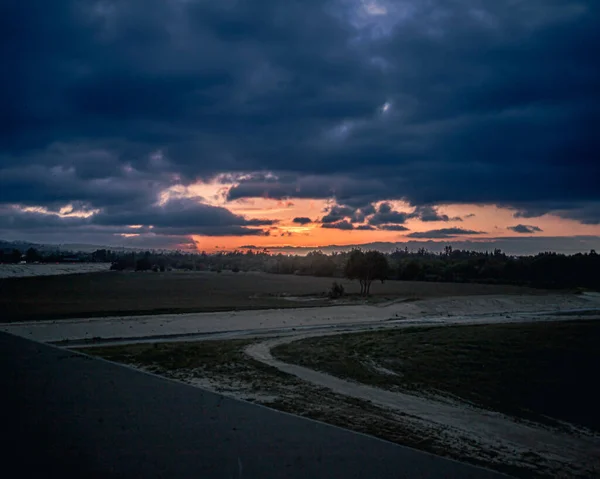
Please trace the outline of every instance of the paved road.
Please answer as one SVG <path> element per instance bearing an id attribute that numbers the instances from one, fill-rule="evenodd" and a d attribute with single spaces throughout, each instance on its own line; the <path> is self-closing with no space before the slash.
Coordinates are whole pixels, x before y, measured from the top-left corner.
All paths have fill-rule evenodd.
<path id="1" fill-rule="evenodd" d="M 20 477 L 32 477 L 43 472 L 44 477 L 129 478 L 242 478 L 253 479 L 284 478 L 493 478 L 504 477 L 494 473 L 399 446 L 373 438 L 236 400 L 103 361 L 0 333 L 1 421 L 3 443 L 1 447 L 2 469 Z"/>

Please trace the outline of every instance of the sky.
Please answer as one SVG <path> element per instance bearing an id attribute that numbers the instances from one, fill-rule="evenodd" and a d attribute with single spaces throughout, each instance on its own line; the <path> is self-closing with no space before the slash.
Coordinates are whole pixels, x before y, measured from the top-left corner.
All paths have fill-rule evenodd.
<path id="1" fill-rule="evenodd" d="M 211 251 L 249 247 L 302 251 L 328 245 L 393 244 L 412 246 L 452 244 L 479 249 L 501 245 L 513 254 L 550 250 L 573 252 L 600 248 L 600 3 L 596 0 L 100 0 L 5 0 L 0 7 L 0 55 L 5 73 L 0 80 L 0 239 L 57 244 L 69 243 Z"/>

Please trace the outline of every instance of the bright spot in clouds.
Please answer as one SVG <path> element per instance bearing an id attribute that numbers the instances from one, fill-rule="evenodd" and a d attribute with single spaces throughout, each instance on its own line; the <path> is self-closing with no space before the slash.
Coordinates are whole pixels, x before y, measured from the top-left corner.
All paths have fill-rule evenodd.
<path id="1" fill-rule="evenodd" d="M 367 13 L 371 15 L 386 15 L 387 11 L 386 7 L 375 2 L 364 2 L 364 7 Z"/>

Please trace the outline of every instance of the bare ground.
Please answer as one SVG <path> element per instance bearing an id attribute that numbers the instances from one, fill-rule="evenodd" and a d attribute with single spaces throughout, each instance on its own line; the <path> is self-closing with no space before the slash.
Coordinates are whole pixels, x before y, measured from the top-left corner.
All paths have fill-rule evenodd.
<path id="1" fill-rule="evenodd" d="M 0 308 L 4 322 L 48 320 L 75 318 L 204 312 L 324 306 L 334 304 L 344 304 L 347 300 L 331 302 L 326 294 L 334 280 L 342 283 L 350 297 L 350 302 L 356 303 L 357 299 L 352 297 L 360 291 L 357 283 L 342 279 L 258 273 L 234 273 L 225 271 L 219 274 L 208 272 L 111 272 L 74 275 L 0 279 Z M 426 298 L 452 296 L 504 294 L 543 294 L 543 291 L 523 287 L 469 284 L 390 281 L 383 284 L 374 284 L 372 302 L 390 301 L 399 298 Z"/>
<path id="2" fill-rule="evenodd" d="M 310 330 L 322 330 L 366 329 L 374 327 L 391 327 L 420 324 L 457 324 L 477 322 L 489 323 L 513 321 L 534 321 L 538 319 L 545 321 L 552 318 L 538 316 L 541 310 L 548 314 L 592 308 L 600 305 L 600 298 L 588 295 L 545 294 L 541 295 L 488 295 L 448 297 L 406 301 L 402 299 L 375 304 L 360 304 L 332 305 L 328 307 L 298 308 L 200 313 L 110 317 L 99 319 L 88 318 L 53 321 L 39 321 L 7 323 L 0 323 L 0 330 L 40 341 L 72 345 L 91 343 L 155 341 L 202 339 L 209 337 L 237 337 L 263 334 L 287 334 Z"/>

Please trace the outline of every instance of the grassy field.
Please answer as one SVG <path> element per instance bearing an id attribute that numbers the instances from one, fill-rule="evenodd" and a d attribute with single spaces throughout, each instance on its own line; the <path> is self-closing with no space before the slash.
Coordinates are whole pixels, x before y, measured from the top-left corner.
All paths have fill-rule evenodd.
<path id="1" fill-rule="evenodd" d="M 600 322 L 575 321 L 571 323 L 511 324 L 492 326 L 459 326 L 354 334 L 301 341 L 277 348 L 275 354 L 285 359 L 380 387 L 459 397 L 485 407 L 561 426 L 543 415 L 574 422 L 598 430 L 600 426 L 600 415 L 597 410 L 598 396 L 594 382 L 600 358 L 595 342 L 600 332 Z M 443 427 L 437 427 L 365 401 L 341 395 L 306 382 L 250 358 L 244 352 L 244 348 L 256 339 L 128 345 L 82 349 L 84 353 L 131 365 L 174 379 L 266 405 L 270 407 L 319 420 L 448 457 L 488 467 L 518 477 L 594 477 L 591 464 L 581 464 L 576 475 L 570 462 L 564 463 L 535 454 L 537 444 L 531 443 L 531 451 L 511 452 L 510 448 L 489 449 L 466 437 L 448 435 Z M 372 368 L 374 364 L 399 375 L 380 374 Z"/>
<path id="2" fill-rule="evenodd" d="M 307 383 L 248 357 L 243 348 L 255 340 L 227 340 L 179 343 L 143 344 L 107 347 L 85 348 L 82 352 L 117 362 L 131 365 L 173 379 L 214 390 L 239 398 L 262 404 L 275 409 L 307 417 L 375 436 L 397 443 L 410 446 L 436 454 L 481 465 L 512 474 L 524 471 L 496 462 L 492 463 L 481 457 L 464 457 L 462 448 L 453 448 L 433 437 L 424 442 L 422 427 L 412 427 L 399 420 L 398 415 L 375 406 L 368 402 L 336 394 L 329 390 Z M 524 477 L 531 477 L 528 469 Z"/>
<path id="3" fill-rule="evenodd" d="M 331 304 L 325 296 L 334 279 L 287 275 L 276 275 L 260 273 L 199 273 L 171 272 L 161 273 L 107 272 L 99 273 L 58 276 L 0 279 L 0 309 L 3 321 L 17 321 L 124 315 L 195 312 L 250 309 L 320 306 Z M 373 285 L 372 292 L 374 301 L 400 297 L 421 298 L 441 296 L 517 293 L 535 293 L 540 291 L 520 287 L 467 284 L 410 282 L 390 281 L 383 284 L 379 283 Z M 350 295 L 359 293 L 359 283 L 337 279 Z M 319 296 L 323 297 L 314 301 L 302 301 L 302 296 Z M 282 296 L 301 297 L 296 300 L 286 299 Z"/>
<path id="4" fill-rule="evenodd" d="M 600 366 L 600 320 L 547 323 L 442 327 L 425 329 L 419 328 L 326 337 L 302 340 L 275 348 L 272 353 L 283 360 L 383 388 L 456 396 L 489 409 L 544 422 L 548 417 L 571 422 L 600 431 L 600 394 L 597 383 Z"/>

